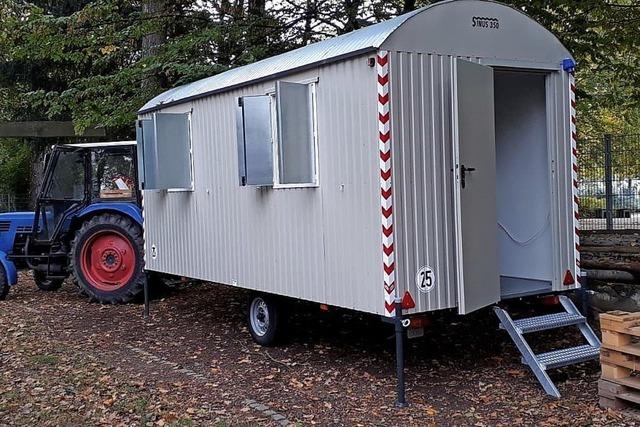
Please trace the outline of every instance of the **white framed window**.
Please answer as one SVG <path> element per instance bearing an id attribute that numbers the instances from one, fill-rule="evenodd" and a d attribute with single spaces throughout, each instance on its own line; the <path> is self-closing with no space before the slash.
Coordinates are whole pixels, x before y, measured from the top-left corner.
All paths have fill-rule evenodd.
<path id="1" fill-rule="evenodd" d="M 238 99 L 238 106 L 236 110 L 236 124 L 238 151 L 239 181 L 240 185 L 272 186 L 278 188 L 318 187 L 318 165 L 316 94 L 316 81 L 300 83 L 278 81 L 274 89 L 264 95 L 246 96 Z"/>
<path id="2" fill-rule="evenodd" d="M 316 100 L 316 82 L 306 83 L 295 83 L 278 81 L 273 96 L 272 120 L 276 125 L 272 127 L 274 134 L 273 138 L 274 188 L 311 187 L 318 186 L 318 170 L 317 123 Z"/>

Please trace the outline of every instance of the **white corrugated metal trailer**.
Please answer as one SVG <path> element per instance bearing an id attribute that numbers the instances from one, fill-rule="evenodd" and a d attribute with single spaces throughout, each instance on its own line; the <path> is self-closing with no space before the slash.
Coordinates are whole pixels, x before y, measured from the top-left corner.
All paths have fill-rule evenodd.
<path id="1" fill-rule="evenodd" d="M 566 291 L 579 287 L 573 58 L 552 33 L 516 9 L 490 1 L 462 0 L 441 2 L 387 21 L 164 92 L 140 109 L 138 126 L 144 190 L 144 225 L 147 269 L 391 317 L 395 314 L 394 300 L 409 294 L 416 305 L 403 311 L 405 315 L 455 307 L 462 315 L 509 297 Z M 263 317 L 251 326 L 255 336 L 264 325 L 264 305 L 254 307 Z"/>

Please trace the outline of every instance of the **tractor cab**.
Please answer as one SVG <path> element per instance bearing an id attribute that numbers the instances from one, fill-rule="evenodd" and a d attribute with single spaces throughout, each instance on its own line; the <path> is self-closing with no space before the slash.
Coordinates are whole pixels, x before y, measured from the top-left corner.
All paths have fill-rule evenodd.
<path id="1" fill-rule="evenodd" d="M 42 244 L 48 247 L 64 239 L 64 235 L 73 229 L 71 222 L 77 219 L 77 214 L 87 207 L 97 203 L 128 203 L 139 204 L 139 196 L 136 186 L 136 157 L 135 142 L 94 143 L 55 146 L 47 162 L 44 181 L 38 196 L 34 221 L 34 231 L 32 240 L 35 246 Z"/>
<path id="2" fill-rule="evenodd" d="M 140 194 L 137 187 L 136 141 L 118 142 L 74 144 L 55 146 L 47 158 L 43 183 L 39 191 L 34 213 L 0 213 L 0 257 L 6 277 L 7 287 L 17 282 L 16 269 L 26 267 L 33 269 L 37 287 L 48 291 L 57 290 L 70 274 L 80 289 L 92 299 L 103 302 L 124 302 L 134 297 L 141 290 L 142 258 L 142 217 L 140 207 Z M 5 230 L 1 228 L 6 221 Z"/>

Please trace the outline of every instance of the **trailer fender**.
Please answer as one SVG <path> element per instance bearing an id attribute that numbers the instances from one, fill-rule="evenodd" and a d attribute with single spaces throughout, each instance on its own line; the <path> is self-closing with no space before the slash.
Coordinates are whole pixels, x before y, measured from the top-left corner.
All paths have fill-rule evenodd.
<path id="1" fill-rule="evenodd" d="M 128 202 L 104 202 L 100 203 L 95 203 L 90 205 L 78 212 L 76 219 L 82 220 L 85 217 L 91 214 L 110 212 L 118 213 L 129 217 L 141 226 L 143 223 L 142 211 L 136 204 Z"/>
<path id="2" fill-rule="evenodd" d="M 7 258 L 7 254 L 0 250 L 0 263 L 5 270 L 9 286 L 12 286 L 18 283 L 17 270 L 15 264 Z"/>

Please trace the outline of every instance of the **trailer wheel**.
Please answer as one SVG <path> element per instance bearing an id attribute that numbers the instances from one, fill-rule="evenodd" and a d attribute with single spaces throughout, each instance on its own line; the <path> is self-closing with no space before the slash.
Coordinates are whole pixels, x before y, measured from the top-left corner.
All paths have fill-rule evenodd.
<path id="1" fill-rule="evenodd" d="M 5 300 L 10 288 L 5 270 L 1 265 L 0 267 L 0 301 Z"/>
<path id="2" fill-rule="evenodd" d="M 72 250 L 70 258 L 70 269 L 81 292 L 87 296 L 93 301 L 112 304 L 129 302 L 142 293 L 145 277 L 143 270 L 143 246 L 142 231 L 139 225 L 130 219 L 121 215 L 108 213 L 96 216 L 83 223 L 77 232 L 72 243 Z"/>
<path id="3" fill-rule="evenodd" d="M 34 280 L 38 288 L 43 291 L 50 292 L 56 291 L 60 289 L 64 281 L 63 279 L 48 279 L 45 273 L 40 271 L 34 271 L 33 274 Z"/>
<path id="4" fill-rule="evenodd" d="M 248 322 L 251 335 L 254 341 L 263 346 L 272 346 L 277 344 L 282 335 L 284 311 L 280 302 L 276 297 L 261 294 L 255 295 L 251 298 L 248 315 Z"/>

